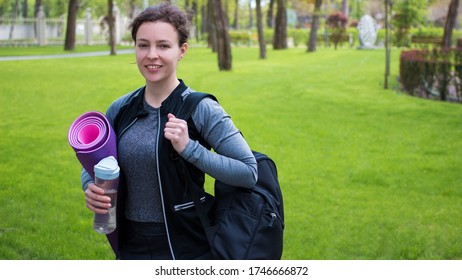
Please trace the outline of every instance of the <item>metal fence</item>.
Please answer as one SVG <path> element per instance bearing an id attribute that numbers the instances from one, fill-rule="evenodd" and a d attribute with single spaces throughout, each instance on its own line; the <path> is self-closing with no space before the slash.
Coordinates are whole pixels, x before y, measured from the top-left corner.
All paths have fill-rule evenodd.
<path id="1" fill-rule="evenodd" d="M 45 18 L 44 14 L 39 12 L 37 18 L 8 18 L 0 17 L 0 46 L 27 46 L 36 45 L 40 46 L 51 45 L 64 45 L 65 37 L 67 23 L 67 19 L 63 17 L 59 18 Z M 86 10 L 85 18 L 76 20 L 76 45 L 86 45 L 107 44 L 108 40 L 108 26 L 104 18 L 98 19 L 93 19 L 90 10 Z M 124 38 L 129 39 L 129 33 L 127 27 L 129 23 L 127 18 L 121 17 L 117 10 L 115 12 L 115 40 L 118 45 L 123 42 Z"/>

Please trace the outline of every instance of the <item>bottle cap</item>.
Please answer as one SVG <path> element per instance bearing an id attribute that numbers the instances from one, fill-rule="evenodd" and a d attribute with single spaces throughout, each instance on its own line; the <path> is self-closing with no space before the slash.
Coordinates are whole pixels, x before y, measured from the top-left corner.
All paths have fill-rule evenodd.
<path id="1" fill-rule="evenodd" d="M 111 180 L 115 179 L 119 177 L 120 168 L 119 168 L 117 160 L 112 156 L 111 156 L 104 158 L 96 165 L 94 167 L 95 176 L 98 178 L 105 180 Z"/>

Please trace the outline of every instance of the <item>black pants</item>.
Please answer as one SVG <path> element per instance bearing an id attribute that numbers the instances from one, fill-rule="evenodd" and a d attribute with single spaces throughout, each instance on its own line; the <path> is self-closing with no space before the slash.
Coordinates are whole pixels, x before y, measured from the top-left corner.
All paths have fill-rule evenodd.
<path id="1" fill-rule="evenodd" d="M 164 223 L 154 223 L 136 222 L 128 220 L 125 220 L 126 224 L 124 233 L 121 237 L 120 256 L 120 260 L 171 260 L 172 256 L 169 248 L 167 235 Z"/>

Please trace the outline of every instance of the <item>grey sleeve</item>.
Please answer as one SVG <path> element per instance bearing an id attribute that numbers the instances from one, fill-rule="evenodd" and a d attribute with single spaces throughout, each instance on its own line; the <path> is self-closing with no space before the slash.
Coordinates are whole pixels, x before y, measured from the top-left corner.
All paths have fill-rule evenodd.
<path id="1" fill-rule="evenodd" d="M 87 191 L 85 190 L 87 189 L 89 184 L 94 182 L 94 180 L 92 178 L 84 168 L 82 168 L 81 175 L 81 182 L 83 191 Z"/>
<path id="2" fill-rule="evenodd" d="M 199 104 L 192 115 L 192 119 L 203 139 L 212 147 L 215 152 L 209 150 L 204 147 L 197 141 L 190 140 L 181 154 L 182 157 L 209 175 L 218 180 L 231 185 L 251 188 L 255 185 L 257 178 L 257 164 L 249 146 L 239 131 L 235 126 L 230 117 L 217 102 L 209 98 L 204 98 Z"/>

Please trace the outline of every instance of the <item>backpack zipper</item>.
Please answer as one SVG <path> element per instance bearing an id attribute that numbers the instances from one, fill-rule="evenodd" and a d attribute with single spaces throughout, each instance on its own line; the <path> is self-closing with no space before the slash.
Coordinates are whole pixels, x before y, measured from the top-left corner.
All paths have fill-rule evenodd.
<path id="1" fill-rule="evenodd" d="M 274 212 L 270 213 L 271 217 L 271 219 L 269 225 L 267 226 L 272 227 L 273 227 L 274 223 L 277 218 L 277 216 Z"/>

